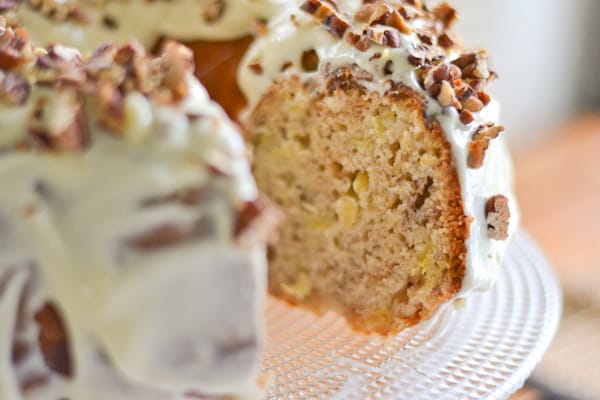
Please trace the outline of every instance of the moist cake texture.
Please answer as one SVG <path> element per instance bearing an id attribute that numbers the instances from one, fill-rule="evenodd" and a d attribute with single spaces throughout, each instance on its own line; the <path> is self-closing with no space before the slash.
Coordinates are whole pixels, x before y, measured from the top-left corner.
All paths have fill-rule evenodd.
<path id="1" fill-rule="evenodd" d="M 431 10 L 417 1 L 342 1 L 334 3 L 310 0 L 291 3 L 288 10 L 272 20 L 263 36 L 257 38 L 244 58 L 239 74 L 240 86 L 250 102 L 244 124 L 254 151 L 253 168 L 259 188 L 274 199 L 286 213 L 279 245 L 270 249 L 269 289 L 277 296 L 320 312 L 330 310 L 341 312 L 355 329 L 386 334 L 396 332 L 431 316 L 440 305 L 476 289 L 488 289 L 494 279 L 507 245 L 517 226 L 518 212 L 512 191 L 511 165 L 503 138 L 498 135 L 505 129 L 497 123 L 498 107 L 487 91 L 487 83 L 496 77 L 487 65 L 487 53 L 462 50 L 449 30 L 456 13 L 446 2 Z"/>

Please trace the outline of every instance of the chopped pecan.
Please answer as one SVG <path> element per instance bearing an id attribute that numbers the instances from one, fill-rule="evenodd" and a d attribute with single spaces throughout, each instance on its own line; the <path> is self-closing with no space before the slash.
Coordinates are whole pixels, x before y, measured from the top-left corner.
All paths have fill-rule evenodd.
<path id="1" fill-rule="evenodd" d="M 186 77 L 193 69 L 193 56 L 190 49 L 174 41 L 167 41 L 163 44 L 162 53 L 162 63 L 163 73 L 162 86 L 170 91 L 173 95 L 174 100 L 178 101 L 188 95 L 188 85 L 186 81 Z"/>
<path id="2" fill-rule="evenodd" d="M 423 43 L 409 46 L 409 54 L 407 58 L 410 64 L 416 67 L 419 67 L 431 65 L 436 65 L 443 61 L 445 56 L 443 50 L 436 46 L 428 46 Z"/>
<path id="3" fill-rule="evenodd" d="M 478 140 L 481 138 L 485 138 L 492 139 L 497 138 L 499 134 L 505 130 L 504 126 L 500 125 L 496 125 L 493 123 L 489 122 L 479 126 L 475 133 L 473 135 L 472 140 Z"/>
<path id="4" fill-rule="evenodd" d="M 465 100 L 462 104 L 463 108 L 472 112 L 478 112 L 482 110 L 484 106 L 483 102 L 477 97 L 476 96 L 472 96 Z"/>
<path id="5" fill-rule="evenodd" d="M 468 167 L 475 169 L 479 168 L 483 165 L 485 154 L 491 140 L 497 137 L 504 129 L 504 127 L 500 125 L 496 125 L 492 123 L 487 123 L 483 125 L 480 125 L 472 137 L 472 139 L 468 146 L 469 151 L 468 156 Z"/>
<path id="6" fill-rule="evenodd" d="M 315 71 L 318 69 L 319 61 L 319 57 L 314 49 L 310 49 L 302 52 L 301 59 L 301 66 L 304 71 L 309 72 Z"/>
<path id="7" fill-rule="evenodd" d="M 102 73 L 102 72 L 110 69 L 114 62 L 114 56 L 117 50 L 118 50 L 118 46 L 113 44 L 103 44 L 95 50 L 91 57 L 86 60 L 83 66 L 83 71 L 87 74 L 92 78 L 98 78 Z"/>
<path id="8" fill-rule="evenodd" d="M 385 64 L 383 69 L 384 75 L 391 75 L 393 72 L 393 61 L 391 60 L 387 60 Z"/>
<path id="9" fill-rule="evenodd" d="M 446 2 L 445 2 L 435 7 L 432 11 L 433 15 L 440 21 L 441 21 L 443 25 L 446 29 L 450 27 L 456 20 L 457 16 L 456 17 L 456 12 L 454 8 Z"/>
<path id="10" fill-rule="evenodd" d="M 425 44 L 430 46 L 433 45 L 433 41 L 432 36 L 429 35 L 429 34 L 422 32 L 421 33 L 417 33 L 417 36 L 421 42 Z"/>
<path id="11" fill-rule="evenodd" d="M 406 23 L 401 15 L 388 4 L 382 3 L 376 8 L 370 17 L 368 23 L 369 26 L 373 26 L 378 24 L 392 27 L 396 29 L 402 33 L 407 34 L 411 33 L 411 29 Z"/>
<path id="12" fill-rule="evenodd" d="M 255 200 L 256 201 L 251 201 L 245 202 L 243 206 L 238 215 L 238 218 L 234 232 L 236 237 L 243 233 L 261 213 L 265 205 L 260 202 Z"/>
<path id="13" fill-rule="evenodd" d="M 211 216 L 204 215 L 189 223 L 180 225 L 168 224 L 161 225 L 142 234 L 127 240 L 127 245 L 136 250 L 145 251 L 155 251 L 196 240 L 209 237 L 214 236 L 216 230 L 215 221 Z"/>
<path id="14" fill-rule="evenodd" d="M 101 22 L 103 26 L 110 30 L 114 30 L 118 29 L 119 25 L 117 20 L 113 17 L 108 15 L 106 15 L 102 17 Z"/>
<path id="15" fill-rule="evenodd" d="M 464 54 L 452 62 L 455 65 L 462 69 L 463 78 L 488 79 L 490 76 L 487 60 L 487 53 L 483 51 L 475 53 L 470 53 Z"/>
<path id="16" fill-rule="evenodd" d="M 125 124 L 125 116 L 124 97 L 123 95 L 115 84 L 109 80 L 103 80 L 98 83 L 97 98 L 99 107 L 99 123 L 105 128 L 114 133 L 121 134 Z"/>
<path id="17" fill-rule="evenodd" d="M 11 105 L 21 105 L 25 103 L 29 95 L 30 90 L 29 85 L 25 79 L 16 73 L 11 71 L 5 72 L 0 71 L 0 99 L 5 102 Z"/>
<path id="18" fill-rule="evenodd" d="M 38 326 L 38 339 L 44 360 L 47 366 L 53 371 L 66 377 L 72 377 L 74 372 L 73 364 L 68 333 L 58 308 L 52 303 L 46 302 L 35 314 L 34 318 Z"/>
<path id="19" fill-rule="evenodd" d="M 349 44 L 354 47 L 360 51 L 365 51 L 369 49 L 371 45 L 371 43 L 366 36 L 349 31 L 346 35 L 346 39 Z"/>
<path id="20" fill-rule="evenodd" d="M 347 20 L 340 15 L 330 3 L 320 0 L 306 0 L 300 7 L 302 10 L 312 15 L 334 36 L 341 39 L 346 31 L 351 25 Z"/>
<path id="21" fill-rule="evenodd" d="M 356 12 L 354 16 L 354 19 L 359 22 L 368 22 L 375 10 L 376 6 L 376 4 L 372 3 L 363 3 Z"/>
<path id="22" fill-rule="evenodd" d="M 43 98 L 37 103 L 35 107 L 29 123 L 29 133 L 37 142 L 50 149 L 60 151 L 81 151 L 87 146 L 89 139 L 85 117 L 83 100 L 79 96 L 76 90 L 66 88 L 57 91 L 51 98 Z"/>
<path id="23" fill-rule="evenodd" d="M 490 103 L 491 102 L 491 98 L 489 94 L 486 92 L 482 90 L 479 90 L 477 94 L 477 95 L 479 99 L 484 105 L 484 106 Z"/>
<path id="24" fill-rule="evenodd" d="M 69 0 L 65 1 L 57 0 L 28 0 L 28 4 L 34 9 L 39 10 L 41 14 L 56 22 L 63 22 L 69 20 L 81 24 L 85 24 L 90 22 L 89 16 L 80 10 L 78 1 Z"/>
<path id="25" fill-rule="evenodd" d="M 441 47 L 445 49 L 449 49 L 453 47 L 455 43 L 448 33 L 444 32 L 438 36 L 438 43 Z"/>
<path id="26" fill-rule="evenodd" d="M 248 67 L 251 71 L 257 75 L 261 75 L 263 73 L 263 69 L 262 64 L 261 64 L 258 62 L 254 62 L 250 64 L 249 63 Z"/>
<path id="27" fill-rule="evenodd" d="M 0 16 L 0 68 L 5 69 L 12 69 L 28 62 L 33 58 L 33 47 L 29 40 L 28 34 L 21 28 L 14 29 L 11 27 L 7 26 L 5 17 Z"/>
<path id="28" fill-rule="evenodd" d="M 79 67 L 81 64 L 81 57 L 80 53 L 72 49 L 57 45 L 50 45 L 47 50 L 46 54 L 38 56 L 33 71 L 38 83 L 53 83 L 59 80 L 65 80 L 69 82 L 80 82 L 84 80 L 84 75 Z"/>
<path id="29" fill-rule="evenodd" d="M 508 234 L 510 217 L 510 212 L 508 198 L 503 195 L 495 195 L 488 199 L 485 205 L 485 211 L 487 227 L 487 234 L 490 239 L 500 240 L 504 240 L 508 238 Z"/>
<path id="30" fill-rule="evenodd" d="M 112 57 L 115 62 L 122 65 L 129 65 L 133 62 L 135 58 L 140 58 L 145 56 L 146 52 L 143 46 L 139 42 L 135 41 L 131 41 L 121 46 L 117 49 Z"/>
<path id="31" fill-rule="evenodd" d="M 345 90 L 349 90 L 353 89 L 364 90 L 364 86 L 359 82 L 364 81 L 373 81 L 373 75 L 354 64 L 353 65 L 341 67 L 327 73 L 328 82 L 327 83 L 327 88 L 329 92 L 333 92 L 338 89 Z"/>
<path id="32" fill-rule="evenodd" d="M 209 23 L 213 23 L 219 20 L 223 15 L 225 11 L 226 5 L 225 0 L 211 0 L 207 2 L 203 14 L 204 21 Z"/>
<path id="33" fill-rule="evenodd" d="M 474 117 L 472 113 L 468 110 L 462 110 L 459 115 L 459 117 L 462 123 L 466 125 L 467 125 L 474 121 Z"/>
<path id="34" fill-rule="evenodd" d="M 366 37 L 372 42 L 383 46 L 392 48 L 396 48 L 400 46 L 400 39 L 399 34 L 396 30 L 390 29 L 380 29 L 380 27 L 368 27 L 365 32 Z"/>
<path id="35" fill-rule="evenodd" d="M 437 98 L 439 103 L 443 107 L 447 107 L 453 105 L 455 100 L 454 93 L 453 89 L 451 85 L 448 81 L 442 81 L 439 94 Z"/>
<path id="36" fill-rule="evenodd" d="M 483 164 L 485 156 L 486 151 L 489 145 L 489 139 L 483 137 L 483 139 L 471 141 L 468 145 L 468 160 L 467 160 L 469 168 L 476 169 L 480 168 Z"/>

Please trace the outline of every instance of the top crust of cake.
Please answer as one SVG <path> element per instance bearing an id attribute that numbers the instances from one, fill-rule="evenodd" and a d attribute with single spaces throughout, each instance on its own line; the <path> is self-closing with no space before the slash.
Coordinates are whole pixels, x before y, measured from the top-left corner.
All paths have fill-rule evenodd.
<path id="1" fill-rule="evenodd" d="M 83 56 L 76 50 L 58 45 L 35 49 L 22 29 L 3 26 L 0 32 L 0 111 L 4 128 L 0 134 L 0 238 L 0 361 L 0 397 L 21 398 L 19 392 L 40 392 L 44 398 L 67 398 L 128 399 L 132 396 L 147 399 L 184 398 L 184 393 L 243 394 L 253 386 L 261 333 L 259 312 L 262 308 L 264 277 L 264 243 L 268 230 L 268 210 L 260 200 L 246 158 L 242 136 L 194 78 L 191 54 L 187 48 L 172 42 L 165 43 L 160 56 L 149 56 L 139 43 L 102 46 L 90 56 Z"/>
<path id="2" fill-rule="evenodd" d="M 250 104 L 248 116 L 252 122 L 253 111 L 277 85 L 297 78 L 302 82 L 325 80 L 332 72 L 341 71 L 367 93 L 378 93 L 381 97 L 396 85 L 404 85 L 421 97 L 427 121 L 438 122 L 452 152 L 454 165 L 459 179 L 465 216 L 470 224 L 466 258 L 466 273 L 460 295 L 465 295 L 472 290 L 488 288 L 494 280 L 503 255 L 518 225 L 518 211 L 512 191 L 512 168 L 502 133 L 504 129 L 498 122 L 498 106 L 487 91 L 488 83 L 497 76 L 487 66 L 487 52 L 462 50 L 450 29 L 457 13 L 446 2 L 430 9 L 419 1 L 343 1 L 307 0 L 291 2 L 288 9 L 272 20 L 264 34 L 254 42 L 245 57 L 239 72 L 240 85 Z M 486 201 L 498 195 L 506 197 L 506 212 L 486 212 Z M 501 236 L 488 227 L 490 221 L 503 227 Z"/>

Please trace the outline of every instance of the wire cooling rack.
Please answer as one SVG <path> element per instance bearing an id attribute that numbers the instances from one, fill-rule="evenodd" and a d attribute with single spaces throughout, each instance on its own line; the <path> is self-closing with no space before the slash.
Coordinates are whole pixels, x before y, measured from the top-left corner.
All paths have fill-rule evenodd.
<path id="1" fill-rule="evenodd" d="M 269 299 L 267 310 L 268 343 L 263 359 L 263 369 L 269 381 L 267 396 L 269 400 L 332 399 L 347 400 L 390 399 L 423 400 L 458 399 L 463 400 L 504 399 L 520 387 L 539 362 L 557 330 L 562 306 L 562 293 L 554 274 L 537 246 L 526 232 L 520 231 L 512 244 L 494 288 L 490 292 L 474 294 L 459 308 L 454 305 L 448 306 L 431 320 L 391 338 L 382 338 L 357 334 L 348 329 L 341 318 L 332 313 L 318 317 L 304 310 L 291 307 L 275 299 Z"/>

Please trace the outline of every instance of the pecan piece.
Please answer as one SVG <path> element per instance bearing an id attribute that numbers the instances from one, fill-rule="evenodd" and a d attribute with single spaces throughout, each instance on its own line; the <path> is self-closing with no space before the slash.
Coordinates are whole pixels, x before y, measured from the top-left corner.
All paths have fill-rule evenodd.
<path id="1" fill-rule="evenodd" d="M 348 21 L 339 14 L 331 4 L 320 0 L 306 0 L 300 7 L 302 10 L 312 15 L 334 36 L 340 39 L 343 38 L 345 32 L 351 25 Z"/>
<path id="2" fill-rule="evenodd" d="M 46 364 L 51 370 L 66 377 L 73 377 L 73 365 L 69 343 L 69 337 L 62 318 L 57 307 L 52 303 L 47 302 L 41 309 L 37 311 L 34 317 L 39 329 L 38 338 L 43 357 Z"/>
<path id="3" fill-rule="evenodd" d="M 225 0 L 212 0 L 206 3 L 209 3 L 205 7 L 203 14 L 204 21 L 208 23 L 213 23 L 219 20 L 223 15 L 225 11 L 226 5 Z"/>
<path id="4" fill-rule="evenodd" d="M 480 168 L 483 164 L 487 149 L 491 140 L 497 137 L 504 129 L 504 127 L 500 125 L 495 125 L 492 123 L 488 123 L 478 127 L 472 138 L 471 142 L 468 145 L 469 152 L 468 155 L 468 167 L 475 169 Z"/>
<path id="5" fill-rule="evenodd" d="M 400 32 L 406 34 L 410 34 L 412 30 L 406 23 L 401 15 L 388 4 L 383 3 L 378 6 L 371 15 L 368 22 L 368 26 L 373 26 L 378 24 L 392 27 L 396 29 Z"/>
<path id="6" fill-rule="evenodd" d="M 5 102 L 11 105 L 21 105 L 25 103 L 29 95 L 30 90 L 29 85 L 26 80 L 19 75 L 11 71 L 5 72 L 0 71 L 0 99 Z"/>
<path id="7" fill-rule="evenodd" d="M 97 96 L 99 107 L 99 119 L 100 125 L 114 133 L 122 133 L 125 123 L 125 112 L 124 99 L 123 95 L 115 84 L 109 80 L 101 80 L 98 84 Z"/>
<path id="8" fill-rule="evenodd" d="M 36 104 L 29 125 L 29 134 L 41 144 L 53 150 L 62 151 L 81 151 L 89 144 L 89 136 L 86 123 L 83 102 L 78 93 L 72 89 L 65 88 L 54 93 L 51 98 L 43 98 Z"/>
<path id="9" fill-rule="evenodd" d="M 12 69 L 28 62 L 33 58 L 33 46 L 29 41 L 29 37 L 25 30 L 21 28 L 14 29 L 7 26 L 5 17 L 0 16 L 0 68 L 5 69 Z"/>
<path id="10" fill-rule="evenodd" d="M 314 49 L 310 49 L 303 52 L 301 56 L 301 66 L 304 71 L 309 72 L 315 71 L 318 69 L 319 61 L 319 57 Z"/>
<path id="11" fill-rule="evenodd" d="M 489 70 L 487 61 L 488 57 L 486 51 L 481 51 L 476 53 L 470 53 L 464 54 L 452 62 L 455 65 L 461 68 L 463 77 L 465 78 L 484 79 L 489 79 L 491 74 Z"/>
<path id="12" fill-rule="evenodd" d="M 400 39 L 399 34 L 396 30 L 390 29 L 378 29 L 378 27 L 368 27 L 365 32 L 366 37 L 372 42 L 383 46 L 392 48 L 396 48 L 400 47 Z"/>
<path id="13" fill-rule="evenodd" d="M 445 29 L 449 28 L 456 20 L 457 18 L 456 12 L 454 8 L 446 2 L 444 2 L 432 10 L 433 15 L 440 21 L 441 21 Z"/>
<path id="14" fill-rule="evenodd" d="M 193 56 L 190 49 L 174 41 L 166 41 L 163 46 L 162 53 L 162 66 L 164 74 L 162 81 L 162 85 L 172 93 L 174 101 L 178 101 L 187 96 L 189 88 L 186 79 L 187 74 L 193 70 Z"/>
<path id="15" fill-rule="evenodd" d="M 504 240 L 508 238 L 508 234 L 510 215 L 510 211 L 507 197 L 503 195 L 495 195 L 488 199 L 485 205 L 485 212 L 487 227 L 487 234 L 490 239 L 500 240 Z"/>
<path id="16" fill-rule="evenodd" d="M 365 35 L 358 34 L 350 31 L 346 35 L 346 39 L 349 44 L 354 47 L 360 51 L 365 51 L 369 49 L 371 45 L 371 43 Z"/>
<path id="17" fill-rule="evenodd" d="M 473 113 L 468 110 L 462 110 L 459 115 L 459 117 L 462 123 L 466 125 L 467 125 L 474 121 L 475 117 L 474 119 Z"/>

